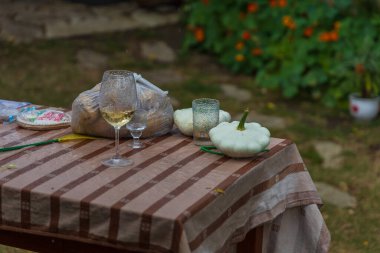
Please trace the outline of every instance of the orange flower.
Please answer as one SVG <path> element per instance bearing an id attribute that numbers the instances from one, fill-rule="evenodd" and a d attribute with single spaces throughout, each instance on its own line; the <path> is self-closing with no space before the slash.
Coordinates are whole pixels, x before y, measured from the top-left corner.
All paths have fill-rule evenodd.
<path id="1" fill-rule="evenodd" d="M 319 35 L 319 40 L 323 42 L 327 42 L 330 41 L 330 34 L 328 32 L 324 32 Z"/>
<path id="2" fill-rule="evenodd" d="M 276 7 L 277 5 L 277 4 L 276 0 L 269 0 L 269 3 L 271 7 Z"/>
<path id="3" fill-rule="evenodd" d="M 335 31 L 333 31 L 329 33 L 329 38 L 330 36 L 329 40 L 332 41 L 337 41 L 339 38 L 339 36 L 337 32 Z"/>
<path id="4" fill-rule="evenodd" d="M 296 27 L 296 25 L 293 19 L 291 19 L 293 18 L 289 16 L 285 16 L 282 18 L 282 22 L 284 26 L 290 29 L 295 29 Z"/>
<path id="5" fill-rule="evenodd" d="M 289 29 L 294 30 L 296 27 L 296 25 L 294 21 L 292 21 L 288 26 Z"/>
<path id="6" fill-rule="evenodd" d="M 257 3 L 249 3 L 247 6 L 247 12 L 249 13 L 253 13 L 257 12 L 257 11 L 259 7 Z"/>
<path id="7" fill-rule="evenodd" d="M 245 40 L 249 40 L 251 36 L 249 32 L 245 31 L 244 33 L 243 31 L 242 38 Z"/>
<path id="8" fill-rule="evenodd" d="M 311 27 L 307 27 L 304 31 L 304 33 L 303 33 L 305 37 L 311 37 L 313 33 L 313 28 Z"/>
<path id="9" fill-rule="evenodd" d="M 197 42 L 201 42 L 204 41 L 205 37 L 205 34 L 203 28 L 199 27 L 194 30 L 194 35 Z"/>
<path id="10" fill-rule="evenodd" d="M 289 16 L 284 16 L 282 19 L 282 21 L 283 25 L 287 27 L 292 21 L 292 18 Z"/>
<path id="11" fill-rule="evenodd" d="M 209 3 L 209 0 L 202 0 L 202 3 L 206 5 Z"/>
<path id="12" fill-rule="evenodd" d="M 235 48 L 238 50 L 240 50 L 244 48 L 244 43 L 242 42 L 238 42 L 237 44 L 236 42 Z"/>
<path id="13" fill-rule="evenodd" d="M 339 40 L 339 36 L 338 32 L 333 30 L 333 31 L 328 32 L 324 32 L 319 35 L 319 40 L 323 42 L 334 42 Z"/>
<path id="14" fill-rule="evenodd" d="M 334 21 L 334 30 L 339 30 L 341 25 L 340 22 L 336 21 L 335 23 Z"/>
<path id="15" fill-rule="evenodd" d="M 278 3 L 277 3 L 279 7 L 283 7 L 282 8 L 286 6 L 287 4 L 287 0 L 278 0 Z"/>
<path id="16" fill-rule="evenodd" d="M 245 59 L 244 55 L 240 54 L 238 54 L 235 56 L 235 60 L 238 62 L 241 62 L 245 60 Z"/>
<path id="17" fill-rule="evenodd" d="M 363 64 L 357 64 L 355 67 L 355 72 L 359 74 L 364 74 L 365 72 L 365 68 Z"/>
<path id="18" fill-rule="evenodd" d="M 252 49 L 251 53 L 253 54 L 251 55 L 258 56 L 263 54 L 261 53 L 263 53 L 261 48 L 255 48 L 253 49 Z"/>

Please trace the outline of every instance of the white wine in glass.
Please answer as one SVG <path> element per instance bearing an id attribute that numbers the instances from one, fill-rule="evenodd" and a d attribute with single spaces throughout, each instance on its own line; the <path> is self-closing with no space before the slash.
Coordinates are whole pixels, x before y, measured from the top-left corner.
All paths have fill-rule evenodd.
<path id="1" fill-rule="evenodd" d="M 134 161 L 122 157 L 119 153 L 119 132 L 120 128 L 129 122 L 132 118 L 138 103 L 136 85 L 134 77 L 132 72 L 125 70 L 109 70 L 104 72 L 99 95 L 99 108 L 102 116 L 108 123 L 114 127 L 115 131 L 115 156 L 109 159 L 102 161 L 102 164 L 111 167 L 122 167 L 132 165 Z"/>
<path id="2" fill-rule="evenodd" d="M 105 108 L 101 110 L 102 117 L 111 125 L 115 127 L 119 127 L 120 128 L 126 124 L 132 119 L 134 112 L 133 110 L 127 111 L 116 112 L 111 109 L 109 111 L 108 108 Z"/>

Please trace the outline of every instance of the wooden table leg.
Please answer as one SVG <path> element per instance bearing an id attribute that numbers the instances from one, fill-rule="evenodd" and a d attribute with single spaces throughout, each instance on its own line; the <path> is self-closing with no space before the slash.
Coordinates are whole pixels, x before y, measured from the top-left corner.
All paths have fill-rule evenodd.
<path id="1" fill-rule="evenodd" d="M 238 253 L 262 253 L 263 230 L 263 225 L 255 228 L 248 232 L 244 240 L 244 241 L 241 242 L 237 244 L 236 251 Z"/>

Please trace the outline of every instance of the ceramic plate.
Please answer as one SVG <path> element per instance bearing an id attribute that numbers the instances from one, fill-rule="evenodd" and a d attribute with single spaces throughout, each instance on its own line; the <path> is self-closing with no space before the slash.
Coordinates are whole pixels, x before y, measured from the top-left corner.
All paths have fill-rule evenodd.
<path id="1" fill-rule="evenodd" d="M 48 109 L 41 110 L 36 110 L 20 113 L 17 117 L 17 121 L 18 125 L 24 128 L 35 130 L 48 130 L 62 128 L 70 126 L 71 121 L 71 117 L 67 113 L 60 111 Z"/>

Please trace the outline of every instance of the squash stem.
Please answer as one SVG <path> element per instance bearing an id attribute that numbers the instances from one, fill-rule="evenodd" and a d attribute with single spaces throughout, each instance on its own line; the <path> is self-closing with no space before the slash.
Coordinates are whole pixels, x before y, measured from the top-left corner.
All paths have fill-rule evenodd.
<path id="1" fill-rule="evenodd" d="M 237 130 L 242 131 L 246 130 L 245 129 L 245 125 L 246 119 L 248 115 L 249 111 L 247 108 L 244 112 L 242 117 L 240 121 L 238 127 L 237 125 Z"/>

